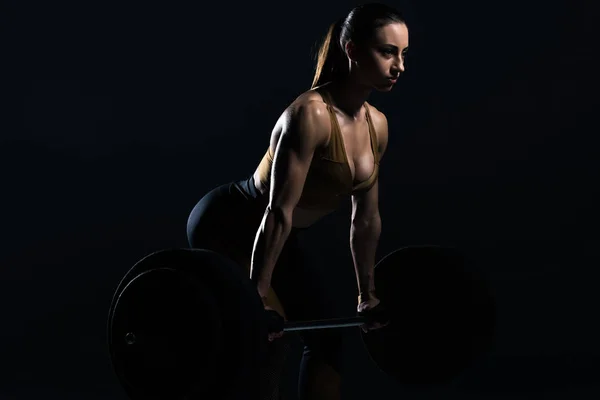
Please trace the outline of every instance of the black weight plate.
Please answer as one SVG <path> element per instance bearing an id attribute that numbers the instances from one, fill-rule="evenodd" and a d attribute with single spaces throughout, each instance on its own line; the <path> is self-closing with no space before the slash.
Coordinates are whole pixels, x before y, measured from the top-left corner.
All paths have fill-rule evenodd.
<path id="1" fill-rule="evenodd" d="M 375 267 L 375 286 L 377 296 L 390 314 L 390 324 L 383 328 L 362 334 L 363 341 L 373 361 L 386 373 L 400 383 L 412 385 L 435 385 L 449 383 L 489 349 L 492 343 L 495 323 L 495 307 L 489 285 L 479 276 L 471 263 L 457 249 L 435 246 L 415 246 L 396 250 L 381 260 Z"/>

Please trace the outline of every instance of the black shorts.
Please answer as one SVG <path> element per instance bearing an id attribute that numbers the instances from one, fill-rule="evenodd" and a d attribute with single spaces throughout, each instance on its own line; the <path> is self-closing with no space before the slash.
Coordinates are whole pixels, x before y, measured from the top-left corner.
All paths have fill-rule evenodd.
<path id="1" fill-rule="evenodd" d="M 249 266 L 255 238 L 266 208 L 266 204 L 257 191 L 252 177 L 225 184 L 215 188 L 206 194 L 194 207 L 188 219 L 187 232 L 190 248 L 207 248 L 228 256 L 243 266 Z M 291 321 L 322 319 L 335 317 L 332 305 L 337 303 L 332 297 L 335 293 L 323 278 L 324 263 L 308 251 L 303 239 L 313 228 L 299 229 L 293 227 L 274 268 L 271 284 L 285 311 L 287 319 Z M 304 356 L 318 356 L 339 371 L 342 341 L 341 331 L 337 329 L 324 329 L 312 331 L 301 331 L 300 335 L 305 345 Z"/>

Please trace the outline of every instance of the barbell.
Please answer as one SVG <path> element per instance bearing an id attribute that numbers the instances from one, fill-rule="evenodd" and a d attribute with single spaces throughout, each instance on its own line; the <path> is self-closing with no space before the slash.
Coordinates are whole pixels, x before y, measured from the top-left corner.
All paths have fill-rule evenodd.
<path id="1" fill-rule="evenodd" d="M 216 399 L 258 399 L 257 375 L 264 360 L 268 344 L 267 317 L 256 289 L 242 268 L 225 256 L 206 249 L 166 249 L 150 254 L 139 261 L 127 272 L 114 293 L 108 317 L 108 348 L 112 365 L 118 379 L 128 396 L 134 400 L 186 400 L 207 398 Z M 451 382 L 489 352 L 493 340 L 495 324 L 495 305 L 490 286 L 470 260 L 455 248 L 438 246 L 409 246 L 393 251 L 378 262 L 375 268 L 375 285 L 377 294 L 390 317 L 390 323 L 385 327 L 366 333 L 361 331 L 362 341 L 372 361 L 385 373 L 403 385 L 443 385 Z M 315 329 L 331 329 L 363 325 L 366 317 L 354 316 L 329 320 L 285 322 L 284 331 Z"/>

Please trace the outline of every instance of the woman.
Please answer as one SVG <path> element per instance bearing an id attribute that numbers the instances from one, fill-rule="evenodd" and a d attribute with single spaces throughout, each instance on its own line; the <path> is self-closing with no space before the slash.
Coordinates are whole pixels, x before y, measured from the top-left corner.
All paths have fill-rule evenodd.
<path id="1" fill-rule="evenodd" d="M 358 313 L 374 314 L 378 304 L 373 279 L 375 253 L 381 229 L 381 221 L 378 209 L 378 181 L 379 163 L 388 143 L 388 127 L 385 115 L 365 101 L 372 90 L 390 91 L 404 68 L 404 58 L 408 45 L 408 30 L 402 15 L 391 7 L 380 4 L 366 4 L 355 8 L 344 18 L 331 26 L 319 52 L 315 76 L 311 89 L 303 93 L 290 104 L 275 124 L 268 149 L 250 178 L 220 186 L 203 197 L 191 212 L 188 223 L 188 238 L 191 247 L 212 249 L 226 255 L 247 268 L 267 311 L 274 310 L 288 320 L 320 319 L 333 317 L 328 309 L 330 291 L 324 286 L 313 263 L 307 261 L 301 239 L 317 221 L 334 211 L 342 198 L 352 198 L 350 243 L 359 292 Z M 301 334 L 305 347 L 300 370 L 299 399 L 340 399 L 341 331 L 326 329 Z M 287 344 L 280 331 L 270 334 L 270 361 L 262 376 L 261 399 L 277 399 L 279 378 Z M 363 326 L 363 330 L 378 329 L 384 323 L 375 321 Z"/>

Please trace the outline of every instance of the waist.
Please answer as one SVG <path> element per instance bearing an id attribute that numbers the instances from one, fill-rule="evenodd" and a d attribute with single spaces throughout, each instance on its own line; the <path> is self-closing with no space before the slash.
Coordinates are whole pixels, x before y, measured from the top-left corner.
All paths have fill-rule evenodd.
<path id="1" fill-rule="evenodd" d="M 238 181 L 234 182 L 234 186 L 246 197 L 250 199 L 253 199 L 257 201 L 265 201 L 266 197 L 257 187 L 254 180 L 254 176 L 250 175 L 249 177 Z"/>
<path id="2" fill-rule="evenodd" d="M 313 225 L 325 216 L 330 214 L 336 210 L 336 208 L 323 208 L 303 207 L 301 203 L 300 203 L 294 208 L 292 220 L 292 229 L 301 230 L 307 229 Z M 254 174 L 248 178 L 236 183 L 247 196 L 255 200 L 265 207 L 269 204 L 269 188 L 262 183 L 261 181 L 256 179 Z"/>

